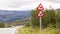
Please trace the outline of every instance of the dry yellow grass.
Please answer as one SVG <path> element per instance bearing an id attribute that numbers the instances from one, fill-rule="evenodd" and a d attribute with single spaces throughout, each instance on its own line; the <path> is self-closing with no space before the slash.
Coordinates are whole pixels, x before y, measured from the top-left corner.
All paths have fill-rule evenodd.
<path id="1" fill-rule="evenodd" d="M 39 28 L 30 28 L 29 27 L 20 29 L 18 27 L 18 31 L 17 34 L 39 34 Z"/>
<path id="2" fill-rule="evenodd" d="M 40 32 L 39 28 L 32 28 L 27 27 L 23 28 L 20 29 L 19 27 L 18 30 L 17 34 L 40 34 Z M 50 28 L 52 29 L 49 28 L 44 29 L 42 30 L 42 34 L 55 34 L 56 31 L 55 28 Z"/>

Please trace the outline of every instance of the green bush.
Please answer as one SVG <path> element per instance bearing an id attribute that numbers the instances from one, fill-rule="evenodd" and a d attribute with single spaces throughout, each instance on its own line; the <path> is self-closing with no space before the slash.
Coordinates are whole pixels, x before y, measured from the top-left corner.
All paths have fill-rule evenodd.
<path id="1" fill-rule="evenodd" d="M 25 27 L 29 27 L 31 25 L 29 23 L 25 23 Z"/>
<path id="2" fill-rule="evenodd" d="M 5 26 L 5 24 L 4 23 L 0 23 L 0 28 L 6 27 Z"/>
<path id="3" fill-rule="evenodd" d="M 44 13 L 44 17 L 42 17 L 42 23 L 43 27 L 46 27 L 50 24 L 54 24 L 52 25 L 56 24 L 55 21 L 56 23 L 55 17 L 55 13 L 53 9 L 51 10 L 45 10 Z M 32 10 L 31 13 L 32 17 L 31 18 L 31 22 L 33 27 L 38 26 L 40 26 L 40 20 L 38 19 L 41 19 L 37 17 L 38 11 L 36 10 Z"/>

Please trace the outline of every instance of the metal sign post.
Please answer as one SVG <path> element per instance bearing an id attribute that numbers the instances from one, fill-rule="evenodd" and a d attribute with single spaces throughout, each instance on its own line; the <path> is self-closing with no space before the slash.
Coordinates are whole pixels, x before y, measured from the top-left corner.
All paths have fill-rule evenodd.
<path id="1" fill-rule="evenodd" d="M 40 19 L 40 34 L 42 34 L 42 25 L 41 16 Z"/>

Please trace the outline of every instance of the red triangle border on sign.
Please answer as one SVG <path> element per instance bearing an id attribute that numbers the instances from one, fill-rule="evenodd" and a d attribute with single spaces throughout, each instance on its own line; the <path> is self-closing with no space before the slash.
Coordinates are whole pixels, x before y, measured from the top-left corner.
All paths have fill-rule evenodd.
<path id="1" fill-rule="evenodd" d="M 39 11 L 45 10 L 44 9 L 41 3 L 40 3 L 36 9 Z"/>

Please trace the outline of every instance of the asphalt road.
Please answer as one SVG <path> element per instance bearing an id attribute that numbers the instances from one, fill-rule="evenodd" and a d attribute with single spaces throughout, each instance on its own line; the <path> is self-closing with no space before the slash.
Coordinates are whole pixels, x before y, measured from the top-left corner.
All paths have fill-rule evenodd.
<path id="1" fill-rule="evenodd" d="M 4 28 L 0 28 L 0 34 L 16 34 L 17 30 L 18 27 L 22 28 L 24 26 L 16 26 L 16 27 Z"/>

